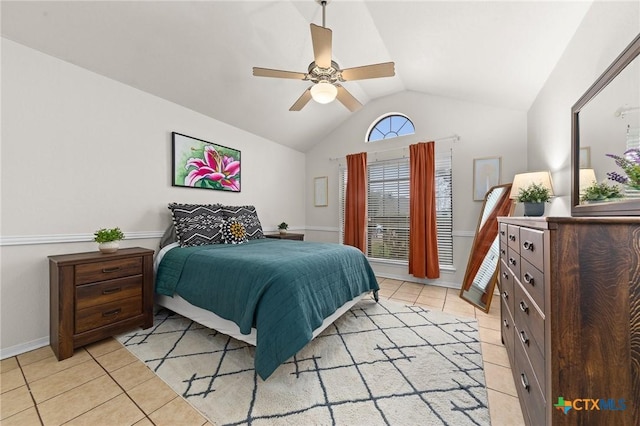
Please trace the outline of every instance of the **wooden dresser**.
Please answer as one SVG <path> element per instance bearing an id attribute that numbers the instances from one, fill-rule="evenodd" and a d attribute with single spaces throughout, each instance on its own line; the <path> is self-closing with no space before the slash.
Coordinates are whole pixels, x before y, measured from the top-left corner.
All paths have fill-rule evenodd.
<path id="1" fill-rule="evenodd" d="M 135 327 L 150 328 L 153 324 L 153 250 L 138 248 L 126 248 L 110 254 L 103 254 L 98 251 L 54 256 L 49 256 L 50 276 L 50 344 L 59 361 L 72 356 L 74 349 Z"/>
<path id="2" fill-rule="evenodd" d="M 507 350 L 525 421 L 528 425 L 638 425 L 640 417 L 640 218 L 500 217 L 499 224 L 501 258 L 499 276 L 501 300 L 502 338 Z"/>
<path id="3" fill-rule="evenodd" d="M 296 233 L 290 233 L 288 232 L 284 234 L 277 233 L 279 234 L 264 234 L 266 238 L 279 239 L 297 240 L 302 241 L 304 240 L 304 234 Z"/>

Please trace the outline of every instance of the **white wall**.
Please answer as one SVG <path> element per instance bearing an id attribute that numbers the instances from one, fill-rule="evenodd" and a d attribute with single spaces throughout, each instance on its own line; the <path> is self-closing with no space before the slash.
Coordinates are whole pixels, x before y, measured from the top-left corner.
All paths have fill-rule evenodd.
<path id="1" fill-rule="evenodd" d="M 527 157 L 529 170 L 551 170 L 555 192 L 558 196 L 547 210 L 548 215 L 563 216 L 570 216 L 571 172 L 571 108 L 577 101 L 640 31 L 640 2 L 599 2 L 594 2 L 556 66 L 528 112 L 528 142 Z M 592 156 L 600 151 L 592 149 Z M 599 175 L 599 180 L 605 176 Z"/>
<path id="2" fill-rule="evenodd" d="M 450 141 L 436 142 L 436 150 L 453 149 L 454 255 L 455 272 L 442 271 L 440 280 L 430 283 L 459 287 L 465 272 L 470 247 L 480 212 L 481 202 L 473 200 L 472 191 L 473 173 L 473 158 L 502 157 L 501 183 L 511 182 L 515 174 L 526 169 L 526 112 L 493 107 L 413 92 L 403 92 L 370 102 L 308 152 L 306 160 L 307 170 L 307 207 L 306 212 L 307 240 L 338 241 L 339 212 L 338 207 L 338 168 L 346 154 L 369 151 L 369 160 L 400 157 L 408 154 L 408 145 L 458 134 L 461 139 L 454 143 Z M 410 117 L 416 127 L 416 134 L 365 145 L 365 135 L 371 123 L 388 112 L 400 112 Z M 329 176 L 328 207 L 313 207 L 313 178 L 319 176 Z M 373 267 L 379 275 L 400 278 L 409 278 L 406 266 L 373 263 Z M 393 148 L 399 149 L 375 155 L 370 153 Z M 342 158 L 335 162 L 330 158 Z"/>
<path id="3" fill-rule="evenodd" d="M 123 246 L 157 247 L 158 237 L 170 222 L 167 202 L 187 202 L 255 205 L 264 228 L 273 230 L 283 219 L 295 229 L 305 226 L 305 165 L 304 154 L 62 61 L 2 38 L 2 70 L 1 221 L 0 356 L 5 357 L 49 342 L 49 310 L 48 255 L 96 250 L 96 243 L 86 242 L 97 228 L 119 226 L 130 238 L 123 241 Z M 172 130 L 241 150 L 242 172 L 241 193 L 171 187 L 171 134 Z M 30 244 L 39 241 L 66 241 L 62 243 Z"/>

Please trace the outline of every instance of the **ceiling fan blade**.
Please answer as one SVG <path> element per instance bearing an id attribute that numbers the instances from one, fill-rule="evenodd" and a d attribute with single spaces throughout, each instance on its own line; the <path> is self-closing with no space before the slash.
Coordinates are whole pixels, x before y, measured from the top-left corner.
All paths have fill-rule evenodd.
<path id="1" fill-rule="evenodd" d="M 312 98 L 310 90 L 312 88 L 310 87 L 303 92 L 303 93 L 290 108 L 289 111 L 300 111 Z"/>
<path id="2" fill-rule="evenodd" d="M 323 68 L 327 68 L 331 67 L 332 51 L 332 32 L 330 29 L 313 24 L 311 24 L 311 32 L 314 55 L 314 59 L 317 66 Z"/>
<path id="3" fill-rule="evenodd" d="M 349 92 L 342 86 L 338 84 L 335 84 L 338 90 L 337 95 L 337 99 L 348 109 L 352 112 L 356 111 L 362 107 L 362 104 Z"/>
<path id="4" fill-rule="evenodd" d="M 282 78 L 302 80 L 306 79 L 306 74 L 304 73 L 287 71 L 270 69 L 265 68 L 253 67 L 253 75 L 256 76 L 267 77 Z"/>
<path id="5" fill-rule="evenodd" d="M 376 78 L 385 77 L 390 77 L 395 75 L 394 62 L 388 62 L 384 63 L 381 63 L 345 69 L 341 71 L 341 73 L 343 80 L 348 81 Z"/>

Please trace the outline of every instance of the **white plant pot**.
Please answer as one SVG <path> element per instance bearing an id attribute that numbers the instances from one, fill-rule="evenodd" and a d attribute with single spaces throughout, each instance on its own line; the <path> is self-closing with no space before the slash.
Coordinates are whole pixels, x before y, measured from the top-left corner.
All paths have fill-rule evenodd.
<path id="1" fill-rule="evenodd" d="M 282 234 L 286 234 L 287 232 L 287 230 L 285 229 L 279 229 L 279 233 Z"/>
<path id="2" fill-rule="evenodd" d="M 99 250 L 103 253 L 116 253 L 119 248 L 119 241 L 109 241 L 111 242 L 107 242 L 99 243 Z"/>

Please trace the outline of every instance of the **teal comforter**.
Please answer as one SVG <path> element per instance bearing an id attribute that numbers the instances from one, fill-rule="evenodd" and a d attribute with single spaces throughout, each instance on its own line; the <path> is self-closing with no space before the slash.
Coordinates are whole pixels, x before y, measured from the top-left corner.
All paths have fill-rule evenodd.
<path id="1" fill-rule="evenodd" d="M 177 294 L 192 304 L 215 313 L 221 317 L 235 322 L 243 334 L 249 334 L 252 327 L 257 329 L 257 342 L 255 358 L 255 370 L 265 380 L 278 366 L 296 353 L 311 340 L 313 331 L 341 305 L 367 291 L 379 289 L 375 276 L 366 258 L 357 248 L 336 244 L 270 239 L 260 239 L 237 245 L 221 244 L 171 249 L 163 257 L 156 275 L 156 292 L 169 296 Z"/>

